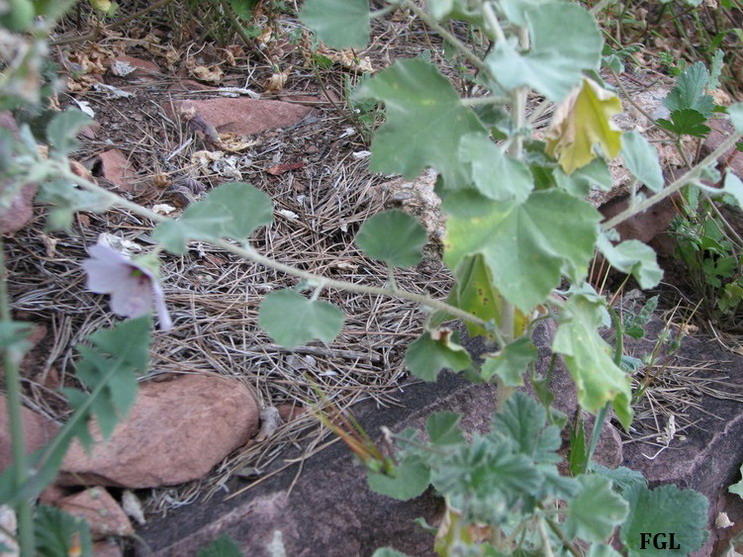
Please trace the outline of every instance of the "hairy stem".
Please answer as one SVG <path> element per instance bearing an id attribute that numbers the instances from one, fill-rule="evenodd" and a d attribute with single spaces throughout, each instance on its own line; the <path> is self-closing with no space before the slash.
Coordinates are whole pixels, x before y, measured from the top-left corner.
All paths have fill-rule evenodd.
<path id="1" fill-rule="evenodd" d="M 22 413 L 21 384 L 19 365 L 20 356 L 12 346 L 7 346 L 3 351 L 3 363 L 5 371 L 8 421 L 10 430 L 12 459 L 15 468 L 13 480 L 17 490 L 27 481 L 28 476 L 27 461 Z M 16 510 L 18 525 L 18 539 L 22 557 L 33 556 L 35 552 L 35 545 L 31 502 L 24 498 L 17 503 Z M 5 267 L 4 246 L 1 235 L 0 237 L 0 299 L 0 321 L 5 324 L 12 322 L 6 279 L 7 272 Z"/>
<path id="2" fill-rule="evenodd" d="M 608 230 L 644 211 L 669 196 L 675 193 L 688 184 L 699 179 L 704 169 L 711 165 L 723 154 L 740 140 L 742 134 L 734 134 L 721 143 L 720 146 L 693 168 L 688 171 L 682 176 L 667 187 L 634 206 L 630 207 L 602 224 L 602 230 Z"/>
<path id="3" fill-rule="evenodd" d="M 487 327 L 487 322 L 475 315 L 441 301 L 422 295 L 392 287 L 385 288 L 361 285 L 324 277 L 292 267 L 260 254 L 253 248 L 248 245 L 238 246 L 223 239 L 210 242 L 211 244 L 246 259 L 289 275 L 295 276 L 317 286 L 361 294 L 378 295 L 413 301 L 424 307 L 434 310 L 441 310 L 452 316 L 483 327 Z M 106 198 L 113 206 L 117 206 L 157 223 L 165 222 L 172 219 L 153 212 L 131 201 L 125 199 L 89 181 L 83 179 L 71 172 L 68 168 L 61 166 L 59 170 L 66 178 L 76 183 L 85 189 Z"/>

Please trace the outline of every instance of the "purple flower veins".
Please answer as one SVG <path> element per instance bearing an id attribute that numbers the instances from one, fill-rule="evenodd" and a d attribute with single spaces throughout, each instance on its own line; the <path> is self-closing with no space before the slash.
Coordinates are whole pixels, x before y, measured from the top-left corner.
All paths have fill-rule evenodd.
<path id="1" fill-rule="evenodd" d="M 160 329 L 169 330 L 173 325 L 165 304 L 163 290 L 157 278 L 150 269 L 133 261 L 107 245 L 98 243 L 88 248 L 88 252 L 92 257 L 83 261 L 82 265 L 87 274 L 86 288 L 94 293 L 111 294 L 111 308 L 114 313 L 123 317 L 140 317 L 150 312 L 154 306 L 158 316 Z"/>

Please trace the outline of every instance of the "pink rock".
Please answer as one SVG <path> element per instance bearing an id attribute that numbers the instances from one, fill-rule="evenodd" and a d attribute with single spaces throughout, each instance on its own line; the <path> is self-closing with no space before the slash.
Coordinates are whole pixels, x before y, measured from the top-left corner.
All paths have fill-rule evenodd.
<path id="1" fill-rule="evenodd" d="M 64 498 L 57 502 L 57 506 L 69 514 L 82 518 L 88 523 L 93 540 L 97 540 L 110 536 L 131 536 L 134 532 L 133 527 L 129 519 L 117 502 L 106 490 L 100 487 L 95 487 Z"/>
<path id="2" fill-rule="evenodd" d="M 10 234 L 15 232 L 27 224 L 31 219 L 33 215 L 33 211 L 32 202 L 37 190 L 36 184 L 26 184 L 15 196 L 9 208 L 0 210 L 0 234 Z M 18 140 L 18 126 L 13 116 L 10 111 L 0 111 L 0 127 L 12 131 L 14 139 Z M 6 182 L 0 182 L 0 196 L 9 184 Z"/>
<path id="3" fill-rule="evenodd" d="M 279 415 L 284 423 L 287 423 L 295 420 L 303 416 L 307 413 L 307 409 L 305 406 L 289 403 L 284 403 L 286 404 L 281 404 L 277 407 Z"/>
<path id="4" fill-rule="evenodd" d="M 134 181 L 136 177 L 135 171 L 124 153 L 117 149 L 110 149 L 98 155 L 101 163 L 101 175 L 109 181 L 124 190 L 130 193 L 135 192 L 136 187 Z"/>
<path id="5" fill-rule="evenodd" d="M 154 62 L 138 58 L 127 56 L 120 56 L 111 62 L 110 67 L 110 71 L 115 75 L 127 78 L 133 78 L 141 80 L 154 79 L 157 75 L 162 73 L 160 68 Z M 127 73 L 131 68 L 135 68 L 131 73 Z"/>
<path id="6" fill-rule="evenodd" d="M 24 426 L 24 435 L 26 450 L 29 454 L 39 449 L 51 441 L 58 428 L 56 424 L 47 418 L 31 410 L 24 407 L 22 410 L 22 414 Z M 5 469 L 12 461 L 12 457 L 9 422 L 8 424 L 7 402 L 5 397 L 0 394 L 0 471 Z"/>
<path id="7" fill-rule="evenodd" d="M 33 217 L 33 200 L 37 191 L 37 185 L 34 183 L 28 183 L 22 187 L 20 191 L 14 197 L 9 208 L 0 210 L 0 234 L 11 234 L 23 228 Z M 0 184 L 0 191 L 4 191 L 8 186 L 7 182 Z"/>
<path id="8" fill-rule="evenodd" d="M 256 134 L 271 129 L 288 127 L 299 122 L 312 112 L 312 108 L 303 105 L 271 100 L 261 100 L 246 98 L 217 98 L 202 100 L 183 100 L 165 104 L 164 109 L 172 116 L 184 114 L 187 118 L 197 114 L 221 133 L 228 132 L 240 135 L 247 135 Z"/>
<path id="9" fill-rule="evenodd" d="M 141 388 L 128 418 L 117 426 L 110 440 L 95 444 L 90 457 L 78 442 L 73 443 L 65 459 L 58 483 L 65 485 L 93 484 L 138 488 L 177 484 L 200 478 L 232 451 L 244 444 L 258 432 L 259 409 L 254 397 L 242 382 L 224 377 L 196 375 L 183 375 L 171 381 L 145 383 Z M 93 434 L 97 441 L 102 438 L 96 430 Z"/>

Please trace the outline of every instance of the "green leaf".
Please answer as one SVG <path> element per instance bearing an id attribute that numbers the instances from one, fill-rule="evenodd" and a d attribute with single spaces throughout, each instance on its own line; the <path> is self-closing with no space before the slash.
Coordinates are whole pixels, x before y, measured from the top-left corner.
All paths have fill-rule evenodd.
<path id="1" fill-rule="evenodd" d="M 739 471 L 742 476 L 742 479 L 728 487 L 728 492 L 736 494 L 743 499 L 743 466 L 742 464 Z"/>
<path id="2" fill-rule="evenodd" d="M 537 358 L 537 350 L 531 341 L 529 337 L 521 337 L 494 354 L 486 354 L 480 373 L 484 380 L 488 381 L 497 376 L 505 387 L 518 387 L 524 385 L 523 377 L 528 367 Z"/>
<path id="3" fill-rule="evenodd" d="M 243 554 L 238 545 L 228 534 L 222 534 L 206 546 L 198 550 L 197 557 L 243 557 Z"/>
<path id="4" fill-rule="evenodd" d="M 497 42 L 495 47 L 485 60 L 497 82 L 508 90 L 527 85 L 543 94 L 552 101 L 559 102 L 571 92 L 572 88 L 581 82 L 583 70 L 599 70 L 603 41 L 595 19 L 587 10 L 575 4 L 560 2 L 542 4 L 523 13 L 530 31 L 531 49 L 523 54 L 513 40 Z"/>
<path id="5" fill-rule="evenodd" d="M 714 90 L 719 88 L 720 84 L 719 79 L 721 75 L 724 62 L 724 55 L 723 50 L 717 49 L 711 62 L 710 69 L 710 76 L 706 85 L 706 90 Z"/>
<path id="6" fill-rule="evenodd" d="M 91 535 L 87 523 L 81 518 L 73 516 L 57 508 L 39 504 L 34 517 L 34 527 L 36 547 L 35 554 L 46 557 L 67 557 L 71 555 L 80 555 L 84 557 L 91 557 L 93 553 Z M 79 549 L 75 548 L 79 543 Z"/>
<path id="7" fill-rule="evenodd" d="M 425 381 L 435 381 L 440 371 L 446 368 L 456 372 L 469 368 L 471 364 L 471 358 L 466 350 L 458 344 L 458 336 L 447 329 L 435 332 L 438 338 L 434 339 L 431 333 L 427 332 L 407 347 L 405 359 L 405 365 L 414 375 Z"/>
<path id="8" fill-rule="evenodd" d="M 658 192 L 663 188 L 664 182 L 662 170 L 659 163 L 656 149 L 638 132 L 632 131 L 623 134 L 622 151 L 622 157 L 628 170 L 632 173 L 633 176 L 646 185 L 653 191 Z"/>
<path id="9" fill-rule="evenodd" d="M 498 3 L 510 22 L 517 26 L 526 27 L 528 23 L 526 16 L 527 12 L 533 9 L 538 9 L 546 4 L 552 4 L 555 0 L 502 0 Z"/>
<path id="10" fill-rule="evenodd" d="M 453 412 L 436 412 L 428 417 L 426 421 L 426 428 L 431 444 L 436 446 L 443 447 L 449 445 L 455 445 L 464 442 L 464 437 L 459 427 L 459 423 L 462 417 L 458 414 Z"/>
<path id="11" fill-rule="evenodd" d="M 714 105 L 713 97 L 704 94 L 711 76 L 703 62 L 697 62 L 685 70 L 677 79 L 677 83 L 662 102 L 671 112 L 682 111 L 689 109 L 697 111 L 703 115 L 703 121 L 712 116 Z"/>
<path id="12" fill-rule="evenodd" d="M 739 102 L 734 104 L 727 107 L 727 112 L 730 117 L 731 122 L 737 132 L 743 134 L 743 102 Z"/>
<path id="13" fill-rule="evenodd" d="M 590 193 L 591 190 L 596 189 L 607 191 L 611 190 L 613 180 L 607 164 L 603 159 L 596 158 L 588 164 L 576 169 L 570 174 L 566 174 L 561 167 L 556 168 L 553 174 L 558 187 L 578 198 L 583 198 Z"/>
<path id="14" fill-rule="evenodd" d="M 330 47 L 339 49 L 352 48 L 364 48 L 368 43 L 370 32 L 370 25 L 369 4 L 368 0 L 306 0 L 300 13 L 300 20 L 317 34 L 318 38 Z"/>
<path id="15" fill-rule="evenodd" d="M 136 374 L 145 372 L 149 364 L 149 352 L 152 324 L 150 316 L 124 321 L 109 329 L 100 329 L 89 336 L 85 341 L 90 344 L 76 344 L 76 349 L 81 356 L 80 360 L 75 363 L 77 377 L 93 394 L 88 395 L 83 391 L 71 388 L 63 389 L 68 398 L 69 406 L 82 413 L 69 435 L 77 436 L 86 448 L 90 448 L 93 440 L 88 430 L 87 417 L 95 417 L 104 439 L 108 439 L 117 423 L 126 417 L 136 398 L 137 386 Z"/>
<path id="16" fill-rule="evenodd" d="M 685 109 L 683 110 L 675 111 L 671 113 L 671 121 L 664 119 L 659 119 L 655 122 L 660 126 L 678 135 L 688 135 L 696 137 L 704 137 L 710 132 L 710 128 L 703 123 L 706 122 L 705 116 L 696 110 L 692 109 Z"/>
<path id="17" fill-rule="evenodd" d="M 485 131 L 478 119 L 471 110 L 463 106 L 456 91 L 445 77 L 441 75 L 435 66 L 421 59 L 409 59 L 396 62 L 390 67 L 362 85 L 357 92 L 359 98 L 372 98 L 385 102 L 387 119 L 377 132 L 372 145 L 371 171 L 387 173 L 399 173 L 408 178 L 414 178 L 428 165 L 440 171 L 447 188 L 458 189 L 469 186 L 470 174 L 468 166 L 460 161 L 458 153 L 461 138 L 469 133 Z"/>
<path id="18" fill-rule="evenodd" d="M 498 201 L 505 201 L 514 200 L 521 203 L 527 199 L 534 185 L 534 180 L 528 166 L 506 154 L 484 134 L 468 134 L 463 137 L 459 146 L 459 155 L 461 160 L 471 164 L 472 172 L 472 180 L 480 193 L 491 199 Z"/>
<path id="19" fill-rule="evenodd" d="M 377 549 L 373 554 L 372 557 L 408 557 L 407 554 L 398 551 L 393 548 L 385 547 Z"/>
<path id="20" fill-rule="evenodd" d="M 331 342 L 341 331 L 344 320 L 344 313 L 334 305 L 328 302 L 317 300 L 310 300 L 293 290 L 285 289 L 267 295 L 261 304 L 258 319 L 259 326 L 266 331 L 275 342 L 287 348 L 293 349 L 314 339 L 318 339 L 326 343 Z"/>
<path id="21" fill-rule="evenodd" d="M 67 230 L 72 225 L 74 214 L 79 211 L 90 211 L 98 213 L 104 212 L 110 208 L 112 204 L 108 198 L 96 193 L 80 189 L 74 184 L 66 180 L 53 180 L 40 184 L 36 201 L 50 205 L 49 213 L 47 217 L 46 230 Z"/>
<path id="22" fill-rule="evenodd" d="M 621 557 L 623 556 L 612 547 L 612 546 L 604 544 L 595 544 L 590 547 L 589 551 L 586 555 L 586 557 Z"/>
<path id="23" fill-rule="evenodd" d="M 376 492 L 398 500 L 408 500 L 418 496 L 426 490 L 430 483 L 430 469 L 423 461 L 415 457 L 404 459 L 395 468 L 394 476 L 373 472 L 368 472 L 368 482 L 371 489 Z"/>
<path id="24" fill-rule="evenodd" d="M 28 338 L 32 331 L 32 324 L 18 321 L 2 321 L 0 324 L 0 350 L 5 351 L 18 365 L 27 351 L 33 346 L 28 340 Z"/>
<path id="25" fill-rule="evenodd" d="M 636 486 L 627 490 L 623 495 L 629 504 L 630 512 L 621 530 L 621 538 L 629 551 L 629 557 L 645 557 L 652 556 L 663 557 L 688 555 L 701 548 L 708 535 L 706 528 L 707 520 L 708 500 L 704 495 L 693 490 L 680 490 L 674 485 L 663 485 L 651 490 L 643 486 Z M 677 550 L 669 548 L 654 548 L 652 543 L 648 543 L 645 548 L 641 548 L 642 532 L 654 534 L 674 533 L 675 543 L 681 548 Z"/>
<path id="26" fill-rule="evenodd" d="M 526 313 L 545 300 L 553 288 L 559 285 L 562 269 L 576 281 L 586 275 L 588 263 L 593 256 L 594 245 L 598 232 L 599 213 L 587 203 L 561 191 L 549 190 L 534 192 L 523 204 L 488 202 L 480 204 L 480 214 L 474 217 L 450 215 L 448 221 L 444 260 L 452 270 L 466 257 L 481 254 L 489 268 L 498 270 L 493 276 L 493 282 L 502 295 Z M 456 198 L 448 205 L 456 210 Z M 564 215 L 570 215 L 569 221 Z"/>
<path id="27" fill-rule="evenodd" d="M 743 209 L 743 183 L 737 175 L 730 171 L 727 171 L 725 178 L 724 185 L 722 192 L 730 195 L 736 202 L 739 208 Z"/>
<path id="28" fill-rule="evenodd" d="M 76 138 L 77 133 L 85 126 L 92 122 L 91 118 L 79 110 L 75 109 L 69 109 L 56 115 L 49 123 L 46 130 L 47 138 L 50 141 L 52 148 L 51 154 L 56 157 L 65 157 L 79 146 L 79 142 Z"/>
<path id="29" fill-rule="evenodd" d="M 456 282 L 447 300 L 449 304 L 469 312 L 485 321 L 497 321 L 500 316 L 502 299 L 498 291 L 493 285 L 492 274 L 480 254 L 473 257 L 467 257 L 462 260 L 454 271 Z M 487 329 L 477 324 L 466 322 L 467 332 L 471 337 L 491 335 Z"/>
<path id="30" fill-rule="evenodd" d="M 491 435 L 496 435 L 514 442 L 519 453 L 527 456 L 538 464 L 555 464 L 561 460 L 556 451 L 560 448 L 561 442 L 559 427 L 552 425 L 545 427 L 546 411 L 538 402 L 522 392 L 516 392 L 508 398 L 502 411 L 495 414 L 493 418 Z"/>
<path id="31" fill-rule="evenodd" d="M 633 276 L 643 290 L 652 288 L 659 284 L 664 272 L 658 265 L 655 251 L 649 246 L 637 240 L 627 240 L 615 246 L 608 239 L 605 234 L 601 234 L 596 245 L 606 259 L 613 267 L 622 272 Z"/>
<path id="32" fill-rule="evenodd" d="M 623 466 L 613 469 L 593 462 L 589 464 L 593 472 L 609 479 L 613 482 L 614 488 L 621 492 L 623 492 L 636 486 L 646 486 L 647 482 L 645 478 L 641 473 Z"/>
<path id="33" fill-rule="evenodd" d="M 374 215 L 363 224 L 356 237 L 356 245 L 367 255 L 375 259 L 381 260 L 392 266 L 406 268 L 414 266 L 422 260 L 422 249 L 427 242 L 428 236 L 424 227 L 413 217 L 401 211 L 393 210 Z"/>
<path id="34" fill-rule="evenodd" d="M 582 408 L 595 414 L 608 402 L 612 403 L 615 412 L 620 422 L 627 429 L 632 420 L 630 381 L 624 372 L 614 364 L 609 345 L 598 334 L 597 329 L 603 320 L 603 307 L 581 294 L 573 294 L 565 304 L 562 310 L 562 322 L 559 326 L 553 342 L 553 351 L 564 355 L 564 362 L 577 386 L 579 402 Z"/>
<path id="35" fill-rule="evenodd" d="M 214 189 L 203 199 L 188 206 L 179 219 L 164 222 L 157 226 L 153 234 L 154 238 L 173 254 L 179 255 L 185 253 L 187 241 L 192 240 L 214 241 L 224 238 L 228 238 L 240 241 L 245 239 L 258 227 L 270 224 L 273 220 L 273 204 L 265 194 L 250 184 L 235 182 L 221 185 Z"/>
<path id="36" fill-rule="evenodd" d="M 237 16 L 247 21 L 251 19 L 253 14 L 253 10 L 257 4 L 258 4 L 259 0 L 228 0 L 230 6 L 235 12 Z"/>
<path id="37" fill-rule="evenodd" d="M 579 538 L 586 541 L 601 542 L 608 538 L 617 526 L 621 524 L 627 516 L 629 511 L 627 503 L 621 496 L 612 490 L 612 484 L 609 479 L 596 475 L 581 475 L 577 478 L 581 486 L 581 488 L 577 495 L 569 502 L 567 516 L 564 526 L 564 531 L 569 539 Z"/>

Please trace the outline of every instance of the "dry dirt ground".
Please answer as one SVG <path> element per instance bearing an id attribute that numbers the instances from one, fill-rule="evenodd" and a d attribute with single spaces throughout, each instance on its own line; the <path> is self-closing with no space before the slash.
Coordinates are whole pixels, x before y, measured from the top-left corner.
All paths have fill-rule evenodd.
<path id="1" fill-rule="evenodd" d="M 145 2 L 128 2 L 114 19 L 102 25 L 82 7 L 64 22 L 51 52 L 66 76 L 66 91 L 57 96 L 61 107 L 87 102 L 97 122 L 74 157 L 104 184 L 143 205 L 170 204 L 178 211 L 202 191 L 236 179 L 253 184 L 271 197 L 281 218 L 254 236 L 253 246 L 264 254 L 313 272 L 378 287 L 386 280 L 385 268 L 363 257 L 353 245 L 353 237 L 364 219 L 394 202 L 394 194 L 383 187 L 388 178 L 367 172 L 368 126 L 376 117 L 371 107 L 348 106 L 349 93 L 366 71 L 383 69 L 397 58 L 422 55 L 441 63 L 460 91 L 471 87 L 469 69 L 443 57 L 439 41 L 408 12 L 395 12 L 387 22 L 375 23 L 372 46 L 360 53 L 317 52 L 290 11 L 271 8 L 277 3 L 265 2 L 243 38 L 210 10 L 173 2 L 129 22 L 124 18 L 147 6 Z M 206 246 L 194 244 L 184 258 L 164 256 L 163 281 L 168 305 L 177 327 L 169 334 L 155 334 L 151 372 L 143 380 L 184 372 L 214 372 L 242 380 L 254 391 L 263 407 L 292 403 L 303 406 L 317 402 L 316 386 L 341 409 L 370 396 L 382 407 L 396 404 L 396 389 L 406 377 L 402 361 L 405 346 L 419 334 L 423 315 L 407 302 L 336 293 L 329 298 L 345 310 L 348 320 L 340 337 L 327 349 L 318 343 L 291 353 L 275 345 L 256 325 L 257 306 L 268 289 L 294 285 L 294 280 Z M 32 222 L 8 241 L 12 298 L 17 316 L 42 324 L 46 331 L 26 372 L 26 404 L 53 418 L 63 420 L 68 410 L 55 388 L 75 382 L 71 372 L 72 346 L 91 331 L 113 323 L 105 300 L 85 291 L 79 264 L 86 256 L 85 248 L 107 231 L 147 246 L 151 224 L 122 211 L 79 215 L 70 234 L 43 232 L 43 212 L 38 210 Z M 217 151 L 207 131 L 168 108 L 177 99 L 220 98 L 226 87 L 248 89 L 266 99 L 277 99 L 313 107 L 311 116 L 294 125 L 254 135 L 217 161 L 203 155 Z M 209 478 L 187 485 L 138 493 L 148 514 L 162 513 L 184 503 L 214 496 L 228 478 L 245 469 L 264 471 L 287 447 L 304 442 L 307 455 L 322 443 L 320 427 L 307 415 L 281 427 L 267 440 L 247 445 L 220 465 Z M 653 440 L 666 426 L 665 417 L 675 412 L 683 416 L 691 398 L 676 394 L 689 386 L 680 376 L 701 363 L 660 359 L 658 389 L 640 406 L 636 437 Z M 398 276 L 398 283 L 408 290 L 445 297 L 452 279 L 433 256 L 422 265 Z M 124 152 L 129 168 L 117 185 L 109 181 L 116 172 L 101 167 L 100 154 L 114 148 Z M 156 69 L 118 77 L 111 65 L 125 55 L 156 64 Z M 731 350 L 741 350 L 741 338 L 723 334 L 719 338 Z M 668 320 L 678 328 L 688 315 L 683 308 Z M 665 307 L 674 307 L 673 287 L 663 291 Z M 652 67 L 652 56 L 642 50 L 634 55 Z M 683 293 L 693 306 L 694 292 Z M 454 30 L 470 40 L 463 27 Z M 117 98 L 117 90 L 131 96 Z"/>

